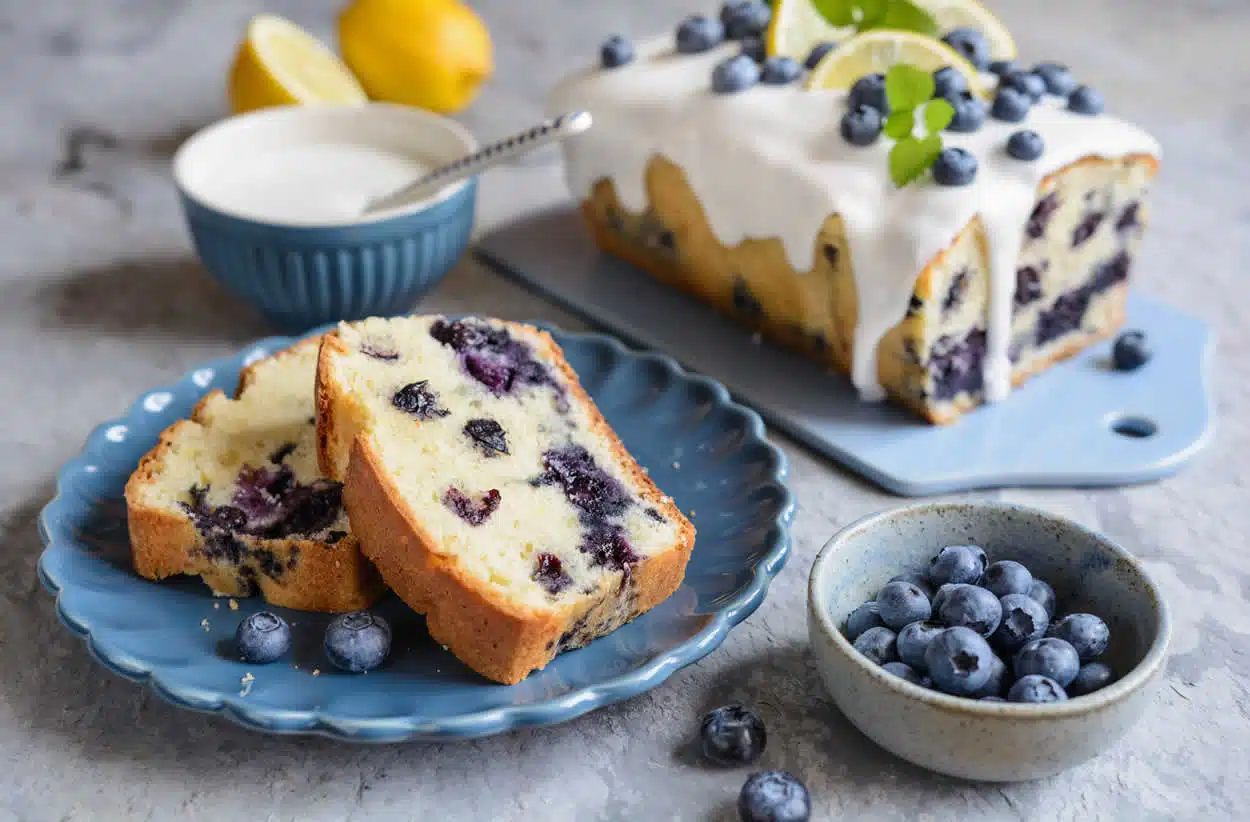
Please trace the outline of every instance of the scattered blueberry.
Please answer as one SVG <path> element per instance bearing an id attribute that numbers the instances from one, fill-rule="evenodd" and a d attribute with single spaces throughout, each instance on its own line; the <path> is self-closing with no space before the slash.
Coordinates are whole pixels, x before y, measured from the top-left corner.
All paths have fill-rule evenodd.
<path id="1" fill-rule="evenodd" d="M 894 582 L 899 581 L 908 582 L 918 587 L 925 595 L 931 599 L 934 593 L 934 589 L 928 578 L 925 574 L 918 572 L 908 572 L 892 577 L 888 582 Z"/>
<path id="2" fill-rule="evenodd" d="M 1017 65 L 1013 60 L 997 60 L 991 62 L 988 67 L 989 71 L 1000 78 L 1019 69 Z"/>
<path id="3" fill-rule="evenodd" d="M 966 91 L 946 98 L 954 110 L 951 121 L 947 126 L 947 130 L 957 133 L 971 133 L 980 129 L 984 124 L 987 114 L 985 103 L 978 97 Z"/>
<path id="4" fill-rule="evenodd" d="M 965 583 L 945 583 L 940 586 L 932 598 L 932 610 L 934 614 L 938 613 L 947 596 L 959 585 Z"/>
<path id="5" fill-rule="evenodd" d="M 1072 92 L 1076 85 L 1075 80 L 1069 69 L 1061 64 L 1050 62 L 1044 62 L 1034 66 L 1033 73 L 1041 78 L 1045 83 L 1047 92 L 1056 96 L 1066 96 Z"/>
<path id="6" fill-rule="evenodd" d="M 1012 593 L 1000 598 L 1002 618 L 998 628 L 990 638 L 991 644 L 1000 651 L 1013 654 L 1026 643 L 1043 637 L 1047 631 L 1049 620 L 1048 612 L 1038 601 L 1025 594 Z"/>
<path id="7" fill-rule="evenodd" d="M 943 547 L 931 561 L 928 572 L 928 577 L 932 583 L 940 586 L 950 583 L 976 584 L 984 573 L 987 562 L 985 552 L 977 546 L 963 545 Z"/>
<path id="8" fill-rule="evenodd" d="M 255 664 L 266 664 L 275 661 L 287 653 L 291 644 L 291 629 L 287 622 L 277 615 L 269 611 L 261 611 L 250 615 L 239 624 L 236 633 L 236 643 L 238 654 L 243 661 Z"/>
<path id="9" fill-rule="evenodd" d="M 913 667 L 900 661 L 887 662 L 883 667 L 887 672 L 918 685 L 922 684 L 922 678 Z"/>
<path id="10" fill-rule="evenodd" d="M 1080 666 L 1080 659 L 1075 649 L 1066 641 L 1052 636 L 1027 642 L 1016 654 L 1013 664 L 1013 669 L 1017 677 L 1023 677 L 1034 674 L 1050 678 L 1064 687 L 1075 678 Z"/>
<path id="11" fill-rule="evenodd" d="M 1001 696 L 1009 685 L 1011 681 L 1006 664 L 998 655 L 993 655 L 990 660 L 990 675 L 985 684 L 974 693 L 969 695 L 977 699 L 989 696 Z"/>
<path id="12" fill-rule="evenodd" d="M 1002 611 L 999 599 L 987 589 L 974 585 L 962 584 L 955 587 L 944 600 L 937 618 L 950 627 L 962 626 L 971 629 L 983 637 L 989 637 L 998 627 L 1002 617 Z"/>
<path id="13" fill-rule="evenodd" d="M 699 15 L 691 15 L 681 22 L 677 30 L 676 37 L 677 52 L 684 54 L 691 54 L 704 52 L 713 48 L 722 42 L 725 36 L 724 25 L 718 20 Z"/>
<path id="14" fill-rule="evenodd" d="M 784 56 L 773 56 L 767 58 L 763 64 L 760 77 L 761 82 L 772 85 L 783 85 L 792 82 L 799 77 L 802 69 L 798 62 L 792 58 Z"/>
<path id="15" fill-rule="evenodd" d="M 1024 161 L 1032 161 L 1040 157 L 1044 151 L 1044 140 L 1034 131 L 1025 129 L 1012 133 L 1008 139 L 1006 147 L 1007 153 L 1013 158 Z"/>
<path id="16" fill-rule="evenodd" d="M 1042 675 L 1031 674 L 1023 676 L 1014 683 L 1008 693 L 1007 698 L 1008 702 L 1033 703 L 1042 703 L 1064 701 L 1068 698 L 1062 686 L 1054 680 Z"/>
<path id="17" fill-rule="evenodd" d="M 632 62 L 635 56 L 634 47 L 630 41 L 618 35 L 614 35 L 604 42 L 601 47 L 601 61 L 604 68 L 616 68 Z"/>
<path id="18" fill-rule="evenodd" d="M 868 106 L 877 110 L 881 115 L 889 114 L 889 106 L 887 98 L 884 74 L 876 73 L 863 76 L 854 82 L 848 96 L 848 107 L 852 112 L 862 106 Z"/>
<path id="19" fill-rule="evenodd" d="M 882 129 L 882 117 L 878 109 L 865 105 L 861 105 L 847 112 L 843 117 L 840 124 L 840 133 L 845 141 L 856 146 L 865 146 L 870 145 L 878 139 Z"/>
<path id="20" fill-rule="evenodd" d="M 1021 122 L 1026 118 L 1032 105 L 1032 100 L 1028 95 L 1013 87 L 1002 87 L 997 92 L 990 109 L 991 116 L 998 120 L 1009 122 Z"/>
<path id="21" fill-rule="evenodd" d="M 784 771 L 768 771 L 753 774 L 747 779 L 740 792 L 737 805 L 740 822 L 807 822 L 810 817 L 811 805 L 809 793 L 801 781 L 791 773 Z"/>
<path id="22" fill-rule="evenodd" d="M 720 20 L 723 25 L 726 37 L 730 39 L 741 39 L 745 37 L 762 35 L 768 27 L 771 17 L 771 9 L 768 4 L 759 0 L 736 0 L 736 2 L 728 2 L 723 5 L 720 14 Z"/>
<path id="23" fill-rule="evenodd" d="M 831 41 L 825 41 L 814 46 L 804 62 L 804 67 L 808 70 L 814 69 L 819 63 L 830 51 L 836 47 L 835 43 Z"/>
<path id="24" fill-rule="evenodd" d="M 747 37 L 742 40 L 741 54 L 749 57 L 757 63 L 763 63 L 767 58 L 767 50 L 766 43 L 762 37 Z"/>
<path id="25" fill-rule="evenodd" d="M 938 634 L 945 630 L 945 626 L 935 622 L 918 621 L 905 626 L 896 636 L 896 651 L 899 658 L 902 662 L 917 670 L 922 671 L 926 670 L 925 654 L 929 645 Z"/>
<path id="26" fill-rule="evenodd" d="M 853 643 L 856 650 L 877 664 L 881 665 L 897 659 L 896 636 L 895 632 L 886 627 L 875 627 L 869 629 L 859 636 Z"/>
<path id="27" fill-rule="evenodd" d="M 712 89 L 718 93 L 736 93 L 747 89 L 756 84 L 760 78 L 760 69 L 757 63 L 750 57 L 744 54 L 740 54 L 729 58 L 717 64 L 713 71 L 712 78 Z"/>
<path id="28" fill-rule="evenodd" d="M 897 581 L 887 583 L 880 591 L 877 598 L 878 613 L 886 626 L 896 631 L 911 623 L 929 619 L 931 612 L 931 605 L 929 599 L 919 587 L 909 582 Z"/>
<path id="29" fill-rule="evenodd" d="M 1113 678 L 1113 672 L 1107 664 L 1100 662 L 1088 662 L 1080 667 L 1076 676 L 1066 689 L 1069 696 L 1074 697 L 1085 695 L 1098 690 L 1109 684 Z"/>
<path id="30" fill-rule="evenodd" d="M 1040 76 L 1030 71 L 1020 70 L 1003 76 L 1000 80 L 1000 90 L 1004 88 L 1012 88 L 1027 95 L 1034 104 L 1046 93 L 1047 86 L 1045 80 Z"/>
<path id="31" fill-rule="evenodd" d="M 942 631 L 930 643 L 925 655 L 926 666 L 935 687 L 944 692 L 955 695 L 970 695 L 982 688 L 991 676 L 993 653 L 984 639 L 973 630 L 962 627 L 952 627 Z"/>
<path id="32" fill-rule="evenodd" d="M 760 758 L 766 745 L 767 736 L 765 726 L 760 718 L 740 704 L 731 704 L 710 711 L 702 719 L 700 729 L 701 750 L 705 758 L 718 765 L 733 766 L 753 763 Z"/>
<path id="33" fill-rule="evenodd" d="M 1078 613 L 1065 616 L 1050 628 L 1049 635 L 1067 642 L 1074 648 L 1082 662 L 1087 662 L 1102 654 L 1106 650 L 1109 639 L 1109 630 L 1105 622 L 1095 615 L 1086 613 Z"/>
<path id="34" fill-rule="evenodd" d="M 1150 360 L 1152 354 L 1143 331 L 1132 330 L 1124 332 L 1117 337 L 1113 345 L 1112 354 L 1113 363 L 1116 369 L 1122 371 L 1134 371 Z"/>
<path id="35" fill-rule="evenodd" d="M 884 623 L 880 616 L 876 600 L 865 603 L 854 610 L 848 617 L 846 631 L 847 637 L 850 641 L 854 642 L 865 632 L 871 628 L 878 627 L 884 627 Z"/>
<path id="36" fill-rule="evenodd" d="M 1041 604 L 1049 616 L 1055 614 L 1056 604 L 1056 596 L 1053 588 L 1046 582 L 1035 577 L 1028 593 L 1028 595 Z"/>
<path id="37" fill-rule="evenodd" d="M 1088 86 L 1078 86 L 1068 97 L 1068 110 L 1078 114 L 1094 116 L 1102 113 L 1106 104 L 1100 92 Z"/>
<path id="38" fill-rule="evenodd" d="M 1032 575 L 1025 566 L 1018 562 L 1010 560 L 1004 560 L 990 564 L 986 570 L 982 580 L 981 585 L 1000 598 L 1010 594 L 1027 594 L 1032 584 Z"/>
<path id="39" fill-rule="evenodd" d="M 949 98 L 967 90 L 967 81 L 963 74 L 952 67 L 947 66 L 936 70 L 933 74 L 935 89 L 933 96 L 937 98 Z"/>
<path id="40" fill-rule="evenodd" d="M 990 49 L 988 41 L 980 31 L 970 28 L 959 28 L 948 33 L 941 40 L 970 62 L 978 71 L 985 71 L 990 65 Z"/>
<path id="41" fill-rule="evenodd" d="M 324 640 L 324 651 L 330 662 L 342 670 L 357 673 L 368 671 L 378 667 L 386 658 L 391 648 L 391 628 L 385 620 L 366 611 L 358 611 L 340 615 L 332 620 L 326 628 Z"/>

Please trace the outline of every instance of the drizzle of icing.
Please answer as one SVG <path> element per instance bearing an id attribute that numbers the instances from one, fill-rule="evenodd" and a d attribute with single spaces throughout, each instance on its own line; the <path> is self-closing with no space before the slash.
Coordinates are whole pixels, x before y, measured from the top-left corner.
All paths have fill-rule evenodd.
<path id="1" fill-rule="evenodd" d="M 991 287 L 985 369 L 986 399 L 994 402 L 1009 394 L 1011 365 L 1008 353 L 1016 266 L 1026 227 L 1042 178 L 1086 156 L 1117 158 L 1133 154 L 1160 155 L 1158 143 L 1142 130 L 1111 116 L 1088 117 L 1067 112 L 1056 97 L 1036 104 L 1023 124 L 989 120 L 974 134 L 943 133 L 944 143 L 971 151 L 981 164 L 975 181 L 966 187 L 945 187 L 924 181 L 899 189 L 888 178 L 889 139 L 861 149 L 840 139 L 838 125 L 846 108 L 844 91 L 808 91 L 799 84 L 756 87 L 740 94 L 717 94 L 711 91 L 712 68 L 740 47 L 730 43 L 697 55 L 677 55 L 670 34 L 641 43 L 631 65 L 609 70 L 593 67 L 566 78 L 549 96 L 549 111 L 587 110 L 596 118 L 594 129 L 563 143 L 567 181 L 572 195 L 585 200 L 598 180 L 610 179 L 623 206 L 636 213 L 647 206 L 645 168 L 659 154 L 681 167 L 716 237 L 729 248 L 747 239 L 779 238 L 792 267 L 801 273 L 813 269 L 819 228 L 830 214 L 840 214 L 850 246 L 859 302 L 851 378 L 864 400 L 879 400 L 885 396 L 877 380 L 877 347 L 884 334 L 905 316 L 918 274 L 979 213 L 988 243 Z M 1010 158 L 1003 149 L 1010 134 L 1022 127 L 1038 132 L 1047 148 L 1040 160 L 1025 162 Z"/>

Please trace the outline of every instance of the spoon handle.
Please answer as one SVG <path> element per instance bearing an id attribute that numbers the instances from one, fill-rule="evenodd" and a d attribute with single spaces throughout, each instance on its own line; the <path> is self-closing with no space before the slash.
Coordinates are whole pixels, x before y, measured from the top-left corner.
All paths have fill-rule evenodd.
<path id="1" fill-rule="evenodd" d="M 543 146 L 583 132 L 592 125 L 591 115 L 584 110 L 564 114 L 484 147 L 451 163 L 438 167 L 406 186 L 370 201 L 364 209 L 365 214 L 383 209 L 392 208 L 433 195 L 445 186 L 476 175 L 485 170 L 524 155 Z"/>

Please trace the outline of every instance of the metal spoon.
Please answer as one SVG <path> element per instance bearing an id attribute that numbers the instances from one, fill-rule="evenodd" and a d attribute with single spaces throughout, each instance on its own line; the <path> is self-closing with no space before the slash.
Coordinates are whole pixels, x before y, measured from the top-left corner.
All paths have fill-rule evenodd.
<path id="1" fill-rule="evenodd" d="M 532 128 L 486 146 L 449 164 L 438 167 L 406 186 L 370 201 L 362 213 L 369 214 L 379 210 L 397 207 L 428 197 L 450 184 L 475 176 L 484 170 L 519 157 L 543 146 L 586 131 L 592 125 L 592 117 L 587 111 L 575 111 L 546 121 Z"/>

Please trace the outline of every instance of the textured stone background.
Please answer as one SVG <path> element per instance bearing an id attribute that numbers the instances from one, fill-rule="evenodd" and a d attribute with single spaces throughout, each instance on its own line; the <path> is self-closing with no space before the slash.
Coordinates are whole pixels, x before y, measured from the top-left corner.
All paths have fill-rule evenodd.
<path id="1" fill-rule="evenodd" d="M 996 2 L 1028 57 L 1067 61 L 1104 91 L 1115 110 L 1150 127 L 1165 146 L 1165 170 L 1156 189 L 1155 222 L 1136 273 L 1139 286 L 1207 319 L 1219 329 L 1219 441 L 1186 472 L 1161 484 L 1121 490 L 992 493 L 1062 511 L 1123 541 L 1145 558 L 1170 597 L 1177 623 L 1174 655 L 1152 711 L 1124 741 L 1086 767 L 1042 783 L 1001 787 L 971 785 L 929 775 L 890 757 L 863 739 L 824 699 L 804 647 L 804 581 L 811 558 L 833 530 L 857 516 L 899 502 L 784 441 L 801 501 L 793 558 L 763 607 L 716 652 L 649 695 L 556 728 L 448 746 L 355 747 L 314 739 L 270 738 L 167 706 L 149 692 L 104 673 L 58 623 L 33 570 L 39 546 L 33 519 L 50 494 L 53 474 L 98 420 L 120 412 L 143 390 L 267 331 L 248 309 L 215 287 L 192 257 L 166 171 L 170 153 L 187 134 L 223 114 L 222 78 L 236 38 L 259 0 L 2 0 L 0 9 L 0 496 L 0 820 L 179 819 L 341 820 L 406 819 L 725 819 L 744 775 L 692 768 L 682 751 L 699 711 L 732 698 L 760 704 L 771 731 L 764 764 L 800 773 L 814 794 L 817 820 L 1242 819 L 1250 802 L 1250 641 L 1250 507 L 1246 503 L 1250 369 L 1244 260 L 1250 258 L 1250 166 L 1240 143 L 1249 131 L 1250 7 L 1244 0 Z M 641 35 L 672 25 L 680 13 L 663 0 L 579 1 L 479 2 L 496 40 L 499 71 L 483 98 L 462 118 L 482 137 L 501 135 L 536 116 L 542 91 L 564 71 L 590 57 L 607 32 Z M 466 261 L 426 305 L 579 325 Z M 562 193 L 556 157 L 551 152 L 489 178 L 481 218 L 486 224 Z M 270 6 L 328 37 L 336 0 L 273 0 Z"/>

